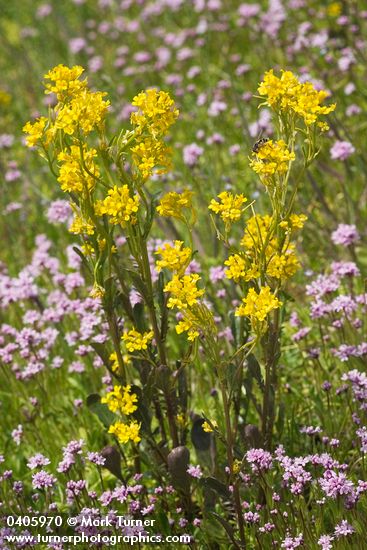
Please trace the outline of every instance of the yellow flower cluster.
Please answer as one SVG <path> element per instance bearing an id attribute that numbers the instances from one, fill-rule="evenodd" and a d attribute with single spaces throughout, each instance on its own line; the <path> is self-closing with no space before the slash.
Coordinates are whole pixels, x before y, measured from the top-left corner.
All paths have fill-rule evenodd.
<path id="1" fill-rule="evenodd" d="M 162 259 L 161 260 L 157 260 L 156 265 L 157 272 L 160 272 L 163 268 L 167 268 L 173 272 L 182 273 L 183 274 L 191 260 L 192 252 L 191 248 L 187 247 L 183 247 L 184 243 L 182 241 L 176 240 L 173 247 L 170 243 L 165 243 L 163 247 L 158 248 L 155 253 L 157 255 L 161 255 Z"/>
<path id="2" fill-rule="evenodd" d="M 134 329 L 133 329 L 123 334 L 122 339 L 125 343 L 127 349 L 130 354 L 135 351 L 146 350 L 148 345 L 153 338 L 154 334 L 153 331 L 145 332 L 146 333 L 141 333 Z"/>
<path id="3" fill-rule="evenodd" d="M 5 106 L 9 105 L 11 103 L 12 97 L 9 93 L 2 89 L 0 89 L 0 105 Z"/>
<path id="4" fill-rule="evenodd" d="M 300 266 L 299 261 L 295 253 L 295 248 L 293 244 L 289 244 L 287 252 L 284 254 L 280 254 L 276 253 L 272 255 L 267 265 L 266 272 L 267 276 L 273 277 L 277 279 L 283 280 L 287 279 L 291 277 L 296 273 Z"/>
<path id="5" fill-rule="evenodd" d="M 94 190 L 96 180 L 100 173 L 98 167 L 93 160 L 97 155 L 96 149 L 88 149 L 85 144 L 82 149 L 76 145 L 72 145 L 69 150 L 61 151 L 58 156 L 58 160 L 61 164 L 59 171 L 59 175 L 57 179 L 59 181 L 61 188 L 64 192 L 72 192 L 78 194 Z"/>
<path id="6" fill-rule="evenodd" d="M 189 312 L 191 311 L 185 311 L 184 319 L 178 322 L 176 326 L 176 330 L 177 334 L 181 334 L 187 331 L 187 339 L 190 341 L 194 341 L 199 335 L 199 331 L 197 327 L 197 321 L 194 315 Z"/>
<path id="7" fill-rule="evenodd" d="M 130 441 L 136 444 L 141 441 L 140 432 L 140 427 L 142 426 L 135 421 L 133 421 L 128 424 L 119 421 L 109 427 L 109 433 L 115 435 L 119 441 L 124 444 Z"/>
<path id="8" fill-rule="evenodd" d="M 159 173 L 166 173 L 171 167 L 171 149 L 164 143 L 163 139 L 170 127 L 176 120 L 179 113 L 175 106 L 174 101 L 167 92 L 148 89 L 133 98 L 132 105 L 137 107 L 137 111 L 131 114 L 131 123 L 134 127 L 135 137 L 135 144 L 131 149 L 133 162 L 138 169 L 143 180 L 147 179 L 153 174 L 153 170 L 157 168 Z"/>
<path id="9" fill-rule="evenodd" d="M 139 198 L 137 195 L 131 196 L 129 188 L 126 184 L 120 187 L 116 186 L 112 189 L 109 189 L 108 194 L 103 200 L 96 201 L 95 206 L 95 212 L 97 216 L 101 216 L 105 214 L 110 216 L 110 222 L 115 225 L 119 224 L 124 228 L 128 223 L 135 224 L 136 222 L 136 216 L 139 206 Z"/>
<path id="10" fill-rule="evenodd" d="M 227 260 L 226 264 L 229 268 L 226 273 L 227 278 L 237 280 L 241 278 L 247 281 L 258 276 L 259 271 L 261 271 L 260 262 L 263 262 L 263 269 L 267 275 L 283 281 L 294 275 L 300 266 L 295 250 L 295 246 L 290 241 L 290 232 L 287 228 L 296 228 L 304 223 L 306 217 L 294 215 L 290 217 L 289 221 L 284 221 L 279 224 L 285 231 L 281 237 L 279 243 L 275 233 L 271 231 L 271 217 L 267 215 L 263 216 L 259 215 L 255 215 L 248 220 L 243 237 L 240 243 L 245 250 L 244 255 L 231 257 Z"/>
<path id="11" fill-rule="evenodd" d="M 197 289 L 197 283 L 200 279 L 199 274 L 191 274 L 180 277 L 178 274 L 174 274 L 172 280 L 168 282 L 164 288 L 164 292 L 169 292 L 170 296 L 167 303 L 168 308 L 176 308 L 180 310 L 183 317 L 176 325 L 176 329 L 177 335 L 187 331 L 188 341 L 194 341 L 199 335 L 199 329 L 202 325 L 198 314 L 202 309 L 198 302 L 199 298 L 205 293 L 204 289 Z"/>
<path id="12" fill-rule="evenodd" d="M 137 112 L 131 113 L 131 123 L 135 128 L 137 133 L 148 132 L 155 139 L 165 135 L 170 127 L 176 120 L 179 114 L 178 110 L 175 106 L 174 101 L 167 92 L 161 91 L 158 92 L 156 89 L 149 89 L 144 92 L 142 92 L 133 98 L 132 105 L 138 108 Z"/>
<path id="13" fill-rule="evenodd" d="M 255 159 L 250 162 L 251 168 L 258 174 L 264 178 L 265 182 L 275 174 L 283 174 L 287 172 L 290 162 L 294 160 L 295 156 L 294 152 L 289 151 L 286 144 L 283 140 L 273 141 L 274 140 L 269 140 L 259 147 L 258 151 L 253 153 Z"/>
<path id="14" fill-rule="evenodd" d="M 339 17 L 342 12 L 342 3 L 340 2 L 334 2 L 327 6 L 326 13 L 331 17 Z"/>
<path id="15" fill-rule="evenodd" d="M 45 75 L 45 79 L 51 81 L 45 83 L 45 93 L 55 93 L 59 102 L 52 111 L 49 123 L 49 128 L 46 135 L 45 146 L 49 143 L 50 137 L 54 136 L 57 130 L 61 130 L 66 134 L 72 136 L 82 131 L 87 135 L 94 129 L 102 127 L 110 102 L 104 100 L 106 93 L 102 92 L 91 92 L 87 86 L 87 80 L 79 80 L 84 70 L 81 66 L 75 66 L 71 68 L 62 65 L 58 65 L 52 69 Z M 44 116 L 32 123 L 27 123 L 22 130 L 29 135 L 26 140 L 27 146 L 33 146 L 42 141 L 47 120 Z"/>
<path id="16" fill-rule="evenodd" d="M 133 147 L 131 149 L 133 161 L 138 168 L 144 180 L 148 179 L 152 174 L 154 168 L 158 168 L 156 173 L 161 174 L 165 173 L 172 168 L 171 153 L 171 149 L 162 141 L 148 137 Z"/>
<path id="17" fill-rule="evenodd" d="M 328 106 L 322 106 L 322 104 L 329 94 L 324 90 L 317 91 L 311 82 L 301 83 L 295 75 L 290 71 L 283 71 L 280 78 L 276 76 L 272 70 L 265 72 L 263 81 L 259 86 L 258 91 L 260 95 L 266 98 L 266 104 L 272 107 L 276 110 L 293 113 L 302 119 L 307 126 L 316 123 L 319 116 L 331 113 L 335 108 L 335 103 Z M 322 129 L 326 129 L 324 123 L 321 124 Z"/>
<path id="18" fill-rule="evenodd" d="M 211 420 L 211 425 L 206 421 L 205 420 L 202 424 L 202 428 L 204 432 L 209 433 L 213 432 L 213 429 L 218 427 L 217 421 L 213 420 Z M 213 425 L 213 428 L 212 427 Z"/>
<path id="19" fill-rule="evenodd" d="M 87 87 L 87 79 L 83 80 L 84 81 L 78 80 L 84 71 L 83 67 L 77 65 L 71 68 L 65 66 L 61 64 L 48 71 L 44 77 L 44 78 L 52 83 L 45 83 L 45 94 L 55 93 L 59 102 L 63 102 L 66 98 L 78 94 Z"/>
<path id="20" fill-rule="evenodd" d="M 226 225 L 227 229 L 229 230 L 231 224 L 239 220 L 242 213 L 242 206 L 248 199 L 242 194 L 232 195 L 234 194 L 224 191 L 219 194 L 218 197 L 220 200 L 219 202 L 214 199 L 212 199 L 208 208 L 213 211 L 220 216 Z"/>
<path id="21" fill-rule="evenodd" d="M 23 128 L 23 131 L 29 135 L 26 138 L 26 145 L 29 147 L 34 147 L 41 139 L 44 133 L 45 128 L 47 121 L 47 117 L 39 117 L 33 123 L 27 122 Z"/>
<path id="22" fill-rule="evenodd" d="M 123 387 L 119 386 L 114 386 L 114 389 L 105 396 L 101 398 L 101 402 L 107 405 L 107 406 L 111 412 L 129 416 L 137 410 L 137 405 L 138 399 L 136 394 L 131 392 L 131 385 L 127 385 Z M 109 427 L 109 433 L 114 434 L 121 443 L 126 443 L 131 440 L 132 442 L 137 443 L 141 440 L 140 435 L 140 425 L 133 419 L 129 424 L 124 423 L 119 420 Z"/>
<path id="23" fill-rule="evenodd" d="M 229 268 L 225 270 L 225 274 L 228 279 L 232 279 L 237 283 L 241 278 L 245 281 L 249 281 L 256 278 L 260 276 L 259 268 L 255 264 L 251 264 L 248 257 L 237 254 L 233 254 L 223 263 Z"/>
<path id="24" fill-rule="evenodd" d="M 253 250 L 259 249 L 266 240 L 270 228 L 271 220 L 271 215 L 260 215 L 258 214 L 253 216 L 247 221 L 246 226 L 243 237 L 240 243 L 245 249 L 249 252 Z M 271 242 L 275 244 L 272 240 Z"/>
<path id="25" fill-rule="evenodd" d="M 308 218 L 304 215 L 302 214 L 298 215 L 296 214 L 292 214 L 289 216 L 289 220 L 285 220 L 281 221 L 279 225 L 284 229 L 291 230 L 298 229 L 302 229 L 304 225 L 304 224 Z"/>
<path id="26" fill-rule="evenodd" d="M 109 358 L 112 363 L 111 368 L 113 372 L 118 372 L 119 368 L 119 364 L 116 352 L 114 352 L 110 354 Z M 132 362 L 127 354 L 123 356 L 123 360 L 125 364 L 128 364 Z"/>
<path id="27" fill-rule="evenodd" d="M 75 214 L 72 222 L 69 228 L 69 232 L 74 234 L 78 234 L 93 235 L 95 230 L 93 223 L 89 220 L 85 219 L 82 215 L 76 214 Z"/>
<path id="28" fill-rule="evenodd" d="M 258 294 L 253 287 L 252 289 L 251 287 L 247 295 L 242 301 L 243 303 L 236 309 L 235 314 L 237 316 L 243 316 L 250 317 L 251 321 L 264 321 L 269 313 L 273 310 L 279 308 L 282 304 L 277 297 L 272 294 L 270 287 L 266 286 L 261 288 Z"/>
<path id="29" fill-rule="evenodd" d="M 184 310 L 196 304 L 199 298 L 203 295 L 205 291 L 197 288 L 197 282 L 202 278 L 197 274 L 184 275 L 181 279 L 176 273 L 170 282 L 168 282 L 163 291 L 171 294 L 167 304 L 168 308 L 172 308 L 176 307 L 179 309 Z"/>
<path id="30" fill-rule="evenodd" d="M 101 398 L 101 402 L 106 404 L 110 411 L 114 413 L 119 413 L 123 414 L 127 416 L 131 414 L 138 409 L 136 404 L 138 400 L 136 394 L 131 393 L 131 387 L 132 386 L 128 385 L 123 387 L 119 386 L 114 386 L 114 389 L 105 396 Z"/>
<path id="31" fill-rule="evenodd" d="M 157 208 L 157 211 L 159 215 L 167 217 L 172 217 L 178 219 L 184 220 L 185 216 L 183 212 L 184 209 L 192 209 L 192 200 L 193 192 L 189 190 L 185 190 L 181 193 L 173 192 L 166 193 L 162 198 Z"/>
<path id="32" fill-rule="evenodd" d="M 63 130 L 66 134 L 71 135 L 75 134 L 78 130 L 82 130 L 84 134 L 88 134 L 96 127 L 100 127 L 104 121 L 110 102 L 103 99 L 107 94 L 104 92 L 92 92 L 86 89 L 79 94 L 72 98 L 70 102 L 65 104 L 58 110 L 54 128 Z"/>

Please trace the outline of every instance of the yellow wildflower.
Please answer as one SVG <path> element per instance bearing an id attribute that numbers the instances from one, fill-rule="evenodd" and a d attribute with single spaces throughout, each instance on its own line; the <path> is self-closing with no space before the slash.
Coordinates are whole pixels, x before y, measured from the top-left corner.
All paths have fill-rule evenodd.
<path id="1" fill-rule="evenodd" d="M 108 196 L 101 200 L 95 202 L 95 210 L 97 217 L 106 214 L 111 217 L 110 222 L 115 225 L 119 224 L 124 228 L 128 222 L 135 224 L 136 222 L 136 215 L 139 205 L 139 197 L 136 195 L 131 198 L 129 188 L 126 184 L 121 187 L 116 186 L 108 191 Z"/>
<path id="2" fill-rule="evenodd" d="M 233 463 L 233 473 L 237 474 L 241 471 L 241 467 L 242 465 L 241 461 L 240 461 L 236 459 Z"/>
<path id="3" fill-rule="evenodd" d="M 165 194 L 162 198 L 157 208 L 157 211 L 159 215 L 167 217 L 171 217 L 183 220 L 185 217 L 183 213 L 183 209 L 187 208 L 188 209 L 192 209 L 192 200 L 193 192 L 185 189 L 182 193 L 172 192 Z"/>
<path id="4" fill-rule="evenodd" d="M 341 2 L 332 2 L 327 8 L 327 14 L 331 17 L 339 17 L 342 11 L 342 6 Z"/>
<path id="5" fill-rule="evenodd" d="M 308 219 L 306 215 L 301 214 L 299 215 L 295 214 L 291 214 L 290 216 L 290 220 L 292 227 L 293 228 L 302 229 L 304 225 L 304 224 L 307 220 Z"/>
<path id="6" fill-rule="evenodd" d="M 234 194 L 224 191 L 219 194 L 218 197 L 221 201 L 219 202 L 214 199 L 212 199 L 208 208 L 213 211 L 220 216 L 228 228 L 234 222 L 239 220 L 242 213 L 242 206 L 248 199 L 242 194 L 232 195 Z"/>
<path id="7" fill-rule="evenodd" d="M 36 145 L 38 141 L 40 141 L 43 135 L 46 124 L 48 120 L 46 117 L 38 117 L 34 123 L 28 122 L 23 126 L 23 131 L 29 135 L 26 138 L 26 144 L 28 147 L 32 147 Z"/>
<path id="8" fill-rule="evenodd" d="M 119 363 L 118 361 L 116 352 L 114 352 L 110 354 L 109 359 L 112 363 L 111 368 L 113 372 L 117 372 L 119 369 Z"/>
<path id="9" fill-rule="evenodd" d="M 107 406 L 113 413 L 119 412 L 127 416 L 133 413 L 137 408 L 136 404 L 138 400 L 136 394 L 131 392 L 131 385 L 127 385 L 123 387 L 119 386 L 114 386 L 114 389 L 105 396 L 101 398 L 101 402 L 107 404 Z"/>
<path id="10" fill-rule="evenodd" d="M 47 73 L 45 74 L 44 78 L 51 81 L 51 83 L 46 83 L 45 86 L 46 90 L 45 91 L 46 94 L 55 93 L 59 101 L 63 101 L 68 97 L 75 95 L 79 93 L 87 87 L 87 80 L 80 81 L 79 78 L 84 71 L 83 67 L 77 65 L 70 68 L 61 64 L 52 69 Z"/>
<path id="11" fill-rule="evenodd" d="M 264 74 L 264 78 L 258 89 L 260 95 L 265 97 L 267 104 L 277 110 L 293 113 L 302 118 L 305 124 L 308 125 L 315 123 L 320 115 L 326 115 L 335 110 L 335 103 L 325 107 L 321 105 L 329 94 L 324 90 L 317 91 L 311 82 L 301 83 L 295 75 L 290 71 L 282 71 L 281 78 L 276 77 L 272 69 Z"/>
<path id="12" fill-rule="evenodd" d="M 91 256 L 94 254 L 95 250 L 93 246 L 89 243 L 84 243 L 81 247 L 82 253 L 83 251 L 84 256 Z"/>
<path id="13" fill-rule="evenodd" d="M 103 99 L 106 94 L 105 92 L 91 92 L 86 89 L 76 96 L 68 103 L 64 104 L 57 114 L 54 128 L 61 129 L 68 135 L 73 135 L 76 131 L 80 129 L 86 134 L 90 133 L 95 127 L 101 126 L 104 121 L 110 102 Z"/>
<path id="14" fill-rule="evenodd" d="M 89 294 L 89 296 L 93 298 L 94 299 L 98 299 L 103 297 L 105 293 L 105 289 L 100 285 L 96 283 L 94 283 L 93 287 Z"/>
<path id="15" fill-rule="evenodd" d="M 248 266 L 248 260 L 238 254 L 234 254 L 229 257 L 224 263 L 229 268 L 225 270 L 225 274 L 228 279 L 232 279 L 237 282 L 241 278 L 247 281 L 259 277 L 260 273 L 258 267 L 254 264 Z"/>
<path id="16" fill-rule="evenodd" d="M 170 243 L 165 243 L 163 247 L 158 248 L 155 253 L 157 255 L 161 255 L 162 259 L 156 261 L 156 269 L 159 273 L 163 268 L 167 268 L 174 272 L 184 272 L 190 262 L 192 254 L 191 248 L 187 247 L 183 247 L 184 242 L 176 240 L 173 247 Z"/>
<path id="17" fill-rule="evenodd" d="M 295 214 L 291 214 L 288 220 L 284 220 L 279 223 L 279 226 L 286 230 L 286 232 L 288 232 L 292 230 L 301 229 L 303 228 L 305 221 L 307 221 L 308 217 L 302 214 L 299 215 Z"/>
<path id="18" fill-rule="evenodd" d="M 176 415 L 176 420 L 177 424 L 183 428 L 187 425 L 187 419 L 186 419 L 184 414 L 182 413 L 180 413 Z"/>
<path id="19" fill-rule="evenodd" d="M 130 353 L 141 350 L 146 350 L 149 343 L 153 338 L 154 334 L 153 331 L 142 333 L 139 332 L 133 329 L 123 334 L 122 339 L 125 343 L 127 351 Z"/>
<path id="20" fill-rule="evenodd" d="M 171 294 L 166 307 L 171 308 L 176 307 L 179 309 L 186 309 L 196 304 L 198 300 L 205 292 L 203 289 L 198 289 L 196 285 L 200 278 L 199 274 L 193 274 L 185 275 L 180 278 L 176 273 L 170 282 L 168 282 L 164 289 L 164 292 L 170 292 Z"/>
<path id="21" fill-rule="evenodd" d="M 261 288 L 260 293 L 257 293 L 254 288 L 251 287 L 246 297 L 242 299 L 243 304 L 238 307 L 235 312 L 235 316 L 244 316 L 254 318 L 259 321 L 264 321 L 267 315 L 273 310 L 279 308 L 282 304 L 276 296 L 271 293 L 270 287 L 266 286 Z"/>
<path id="22" fill-rule="evenodd" d="M 4 90 L 2 89 L 0 89 L 0 105 L 5 106 L 9 105 L 12 99 L 12 96 Z"/>
<path id="23" fill-rule="evenodd" d="M 266 240 L 267 235 L 269 231 L 271 222 L 271 216 L 267 215 L 262 216 L 260 215 L 255 215 L 250 218 L 247 222 L 243 237 L 240 243 L 243 247 L 249 251 L 256 250 L 261 250 Z"/>
<path id="24" fill-rule="evenodd" d="M 294 252 L 292 246 L 292 249 L 287 251 L 287 253 L 283 254 L 274 254 L 271 258 L 267 266 L 266 273 L 270 276 L 281 280 L 286 279 L 294 275 L 300 266 L 298 258 Z"/>
<path id="25" fill-rule="evenodd" d="M 212 426 L 215 428 L 219 427 L 218 426 L 217 422 L 215 420 L 211 420 L 211 425 L 206 421 L 205 420 L 202 424 L 202 428 L 204 432 L 209 433 L 213 432 L 213 430 Z"/>
<path id="26" fill-rule="evenodd" d="M 81 215 L 77 214 L 75 214 L 72 222 L 69 228 L 69 232 L 74 234 L 78 234 L 93 235 L 94 233 L 94 226 L 91 220 L 84 219 Z"/>
<path id="27" fill-rule="evenodd" d="M 155 139 L 166 134 L 170 126 L 174 123 L 178 116 L 179 112 L 175 106 L 174 101 L 167 92 L 150 89 L 142 92 L 133 98 L 132 105 L 139 109 L 131 114 L 131 122 L 138 134 L 146 131 L 150 133 Z"/>
<path id="28" fill-rule="evenodd" d="M 130 422 L 130 424 L 125 424 L 119 421 L 109 427 L 109 433 L 115 435 L 120 443 L 126 443 L 131 440 L 134 443 L 139 443 L 141 440 L 140 434 L 140 430 L 141 424 L 139 424 L 135 421 Z"/>
<path id="29" fill-rule="evenodd" d="M 178 322 L 179 323 L 175 326 L 177 334 L 182 334 L 183 332 L 187 332 L 187 338 L 189 341 L 193 341 L 197 338 L 199 337 L 199 333 L 198 329 L 194 325 L 192 316 L 189 316 L 185 315 L 184 319 Z"/>
<path id="30" fill-rule="evenodd" d="M 146 179 L 152 175 L 155 168 L 159 168 L 156 173 L 162 174 L 167 172 L 172 166 L 171 155 L 172 153 L 171 148 L 166 145 L 163 141 L 154 139 L 150 137 L 140 141 L 138 144 L 131 148 L 133 162 L 138 168 L 143 178 Z"/>
<path id="31" fill-rule="evenodd" d="M 114 352 L 110 354 L 109 358 L 112 363 L 111 368 L 113 372 L 117 372 L 119 369 L 119 364 L 116 352 Z M 129 356 L 126 354 L 122 356 L 124 364 L 131 364 L 131 360 Z"/>
<path id="32" fill-rule="evenodd" d="M 269 140 L 261 146 L 255 154 L 255 151 L 252 155 L 256 157 L 256 160 L 251 160 L 250 165 L 252 169 L 266 180 L 275 174 L 283 174 L 287 172 L 290 161 L 295 160 L 295 154 L 287 149 L 286 143 L 282 140 L 275 141 Z"/>
<path id="33" fill-rule="evenodd" d="M 57 179 L 61 186 L 61 189 L 65 192 L 81 193 L 94 190 L 96 180 L 100 174 L 99 169 L 93 159 L 98 155 L 96 149 L 89 149 L 83 144 L 82 157 L 80 147 L 76 145 L 72 145 L 69 150 L 61 151 L 58 156 L 58 161 L 61 163 L 59 171 L 59 175 Z"/>

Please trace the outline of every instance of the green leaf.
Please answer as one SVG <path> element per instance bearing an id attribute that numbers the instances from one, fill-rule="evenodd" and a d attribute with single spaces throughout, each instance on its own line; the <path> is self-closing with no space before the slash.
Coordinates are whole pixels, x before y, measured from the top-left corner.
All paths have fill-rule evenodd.
<path id="1" fill-rule="evenodd" d="M 210 516 L 211 516 L 217 521 L 218 521 L 225 530 L 228 536 L 235 546 L 238 547 L 238 543 L 235 538 L 234 531 L 232 525 L 228 522 L 221 516 L 215 512 L 211 511 L 209 511 Z"/>
<path id="2" fill-rule="evenodd" d="M 220 481 L 213 477 L 207 477 L 205 478 L 201 478 L 200 480 L 200 484 L 204 487 L 210 488 L 211 489 L 217 493 L 218 495 L 227 500 L 231 497 L 230 493 L 226 485 Z"/>
<path id="3" fill-rule="evenodd" d="M 101 397 L 97 394 L 90 394 L 87 398 L 86 402 L 87 406 L 91 412 L 95 414 L 106 428 L 107 428 L 116 421 L 116 417 L 108 408 L 106 404 L 101 403 Z"/>
<path id="4" fill-rule="evenodd" d="M 264 390 L 264 383 L 263 378 L 261 372 L 261 368 L 259 363 L 255 356 L 256 355 L 250 354 L 247 359 L 248 369 L 248 371 L 249 375 L 257 381 L 259 386 L 262 391 Z"/>
<path id="5" fill-rule="evenodd" d="M 81 258 L 83 265 L 87 270 L 91 275 L 92 273 L 92 271 L 86 258 L 80 249 L 75 246 L 72 247 L 73 251 Z"/>
<path id="6" fill-rule="evenodd" d="M 139 332 L 144 332 L 145 328 L 144 307 L 143 303 L 138 302 L 134 305 L 133 309 L 133 313 L 136 327 Z"/>
<path id="7" fill-rule="evenodd" d="M 163 290 L 165 285 L 164 282 L 164 275 L 162 271 L 159 274 L 157 285 L 157 298 L 158 302 L 161 312 L 163 311 L 165 300 L 165 295 Z"/>
<path id="8" fill-rule="evenodd" d="M 145 433 L 151 434 L 151 416 L 149 407 L 147 405 L 145 397 L 146 393 L 144 390 L 144 396 L 140 387 L 136 386 L 137 385 L 132 385 L 132 393 L 136 394 L 138 398 L 138 408 L 133 414 L 134 418 L 141 424 L 142 431 L 147 432 Z"/>

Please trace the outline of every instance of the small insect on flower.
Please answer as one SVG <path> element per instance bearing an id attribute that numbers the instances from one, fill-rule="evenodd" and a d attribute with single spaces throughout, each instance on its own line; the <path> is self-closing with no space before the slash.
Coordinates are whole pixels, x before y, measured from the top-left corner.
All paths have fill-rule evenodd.
<path id="1" fill-rule="evenodd" d="M 263 145 L 269 141 L 269 138 L 262 138 L 258 140 L 257 140 L 253 146 L 252 150 L 254 153 L 258 153 L 258 152 Z"/>

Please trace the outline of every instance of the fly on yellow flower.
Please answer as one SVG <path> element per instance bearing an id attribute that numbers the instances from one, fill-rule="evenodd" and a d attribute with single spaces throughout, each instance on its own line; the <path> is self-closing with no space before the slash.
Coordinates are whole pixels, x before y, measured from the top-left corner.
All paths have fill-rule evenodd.
<path id="1" fill-rule="evenodd" d="M 264 183 L 268 183 L 269 178 L 276 174 L 283 174 L 287 172 L 289 165 L 289 163 L 295 159 L 295 153 L 288 150 L 286 143 L 282 140 L 275 141 L 269 140 L 258 149 L 258 151 L 253 153 L 255 159 L 251 160 L 250 165 L 253 170 L 264 178 Z"/>

